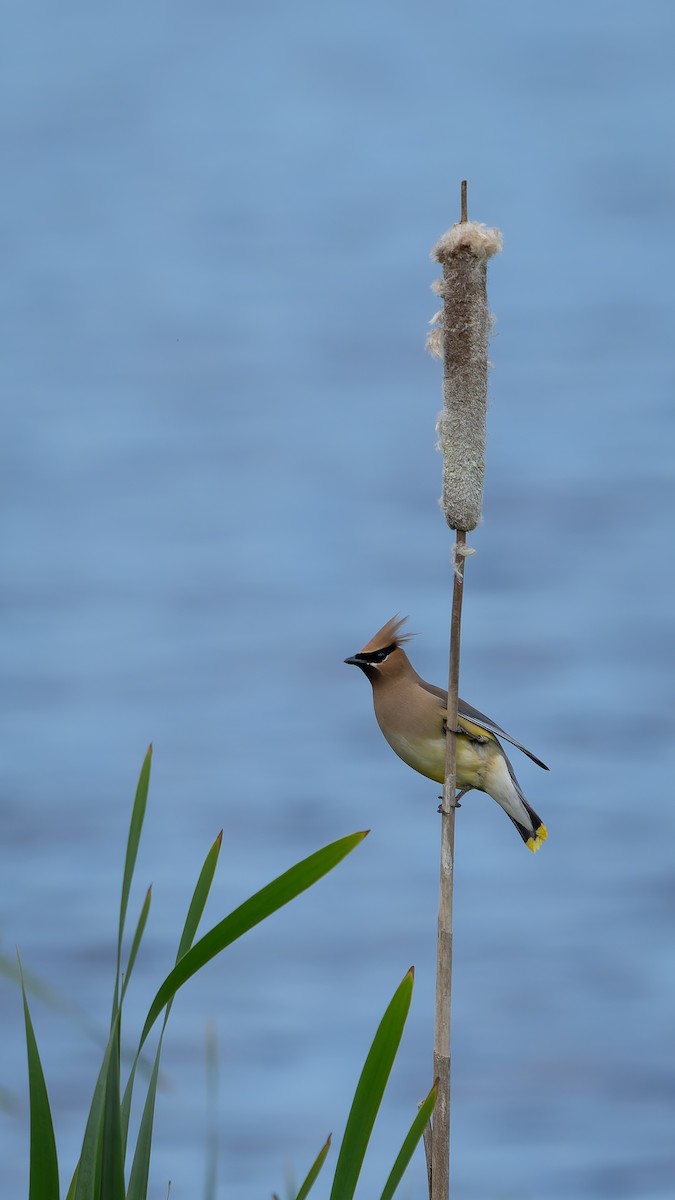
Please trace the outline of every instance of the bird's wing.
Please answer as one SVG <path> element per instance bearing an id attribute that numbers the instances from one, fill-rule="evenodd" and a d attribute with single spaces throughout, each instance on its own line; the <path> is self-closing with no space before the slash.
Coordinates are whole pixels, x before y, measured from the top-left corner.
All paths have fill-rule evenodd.
<path id="1" fill-rule="evenodd" d="M 503 738 L 520 750 L 544 770 L 550 769 L 541 760 L 504 730 L 484 714 L 466 702 L 460 699 L 458 703 L 458 710 L 459 724 L 469 736 L 481 736 L 485 734 Z M 425 690 L 437 697 L 447 706 L 447 691 L 424 681 L 420 681 Z"/>
<path id="2" fill-rule="evenodd" d="M 460 724 L 475 725 L 493 735 L 503 738 L 520 750 L 544 770 L 550 769 L 540 759 L 494 722 L 478 710 L 463 700 L 459 700 L 458 709 Z"/>

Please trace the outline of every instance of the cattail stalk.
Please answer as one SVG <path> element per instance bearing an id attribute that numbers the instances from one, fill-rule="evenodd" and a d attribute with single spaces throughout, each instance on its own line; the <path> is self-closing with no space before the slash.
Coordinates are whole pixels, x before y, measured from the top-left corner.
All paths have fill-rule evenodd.
<path id="1" fill-rule="evenodd" d="M 430 350 L 443 356 L 444 368 L 443 388 L 444 408 L 438 420 L 439 446 L 443 454 L 443 492 L 441 504 L 448 525 L 457 532 L 453 553 L 453 589 L 448 690 L 445 777 L 443 789 L 434 1048 L 434 1077 L 440 1079 L 430 1138 L 425 1139 L 430 1200 L 448 1200 L 450 1155 L 450 1031 L 453 937 L 453 897 L 457 759 L 458 698 L 461 620 L 465 559 L 472 551 L 466 545 L 466 533 L 477 526 L 481 516 L 485 460 L 489 317 L 486 284 L 488 258 L 501 249 L 501 234 L 467 219 L 466 181 L 462 183 L 461 220 L 439 240 L 431 255 L 442 265 L 443 279 L 434 287 L 443 300 L 443 310 L 435 319 L 436 326 L 429 339 Z"/>

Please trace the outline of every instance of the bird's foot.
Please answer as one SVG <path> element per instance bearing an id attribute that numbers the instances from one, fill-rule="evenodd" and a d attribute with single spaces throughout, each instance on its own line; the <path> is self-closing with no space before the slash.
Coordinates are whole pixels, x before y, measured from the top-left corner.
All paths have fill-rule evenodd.
<path id="1" fill-rule="evenodd" d="M 454 798 L 454 803 L 450 806 L 456 808 L 461 808 L 461 798 L 472 789 L 470 787 L 466 787 L 457 792 Z M 443 795 L 439 796 L 440 803 L 437 810 L 439 814 L 443 812 Z"/>
<path id="2" fill-rule="evenodd" d="M 444 718 L 442 726 L 444 735 L 447 735 L 448 729 L 447 719 Z M 464 734 L 465 731 L 460 727 L 457 727 L 454 731 L 457 736 Z"/>

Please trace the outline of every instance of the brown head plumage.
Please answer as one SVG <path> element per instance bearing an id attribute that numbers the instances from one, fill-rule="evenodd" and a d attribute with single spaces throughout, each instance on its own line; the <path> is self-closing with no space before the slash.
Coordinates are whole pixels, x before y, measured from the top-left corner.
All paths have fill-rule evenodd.
<path id="1" fill-rule="evenodd" d="M 379 630 L 361 650 L 360 654 L 366 654 L 385 649 L 396 648 L 416 635 L 412 633 L 400 633 L 401 628 L 409 618 L 407 617 L 401 618 L 397 613 Z"/>
<path id="2" fill-rule="evenodd" d="M 407 658 L 401 648 L 403 643 L 415 635 L 410 633 L 403 634 L 399 631 L 407 618 L 400 618 L 398 613 L 384 625 L 357 654 L 344 660 L 347 664 L 359 666 L 372 682 L 380 675 L 380 669 L 386 661 L 390 668 L 397 659 L 402 663 L 407 663 Z M 400 655 L 394 652 L 401 650 Z"/>

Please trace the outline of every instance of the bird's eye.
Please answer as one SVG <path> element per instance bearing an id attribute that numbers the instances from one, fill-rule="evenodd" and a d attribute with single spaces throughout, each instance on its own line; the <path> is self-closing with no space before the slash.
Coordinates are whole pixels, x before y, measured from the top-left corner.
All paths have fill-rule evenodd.
<path id="1" fill-rule="evenodd" d="M 358 665 L 373 665 L 383 663 L 396 648 L 396 644 L 392 644 L 377 651 L 365 651 L 360 653 L 357 657 Z"/>

